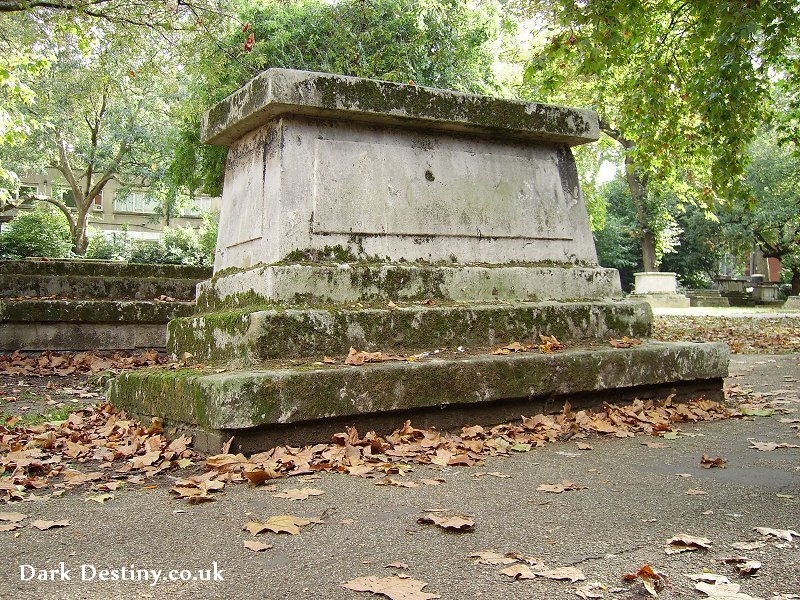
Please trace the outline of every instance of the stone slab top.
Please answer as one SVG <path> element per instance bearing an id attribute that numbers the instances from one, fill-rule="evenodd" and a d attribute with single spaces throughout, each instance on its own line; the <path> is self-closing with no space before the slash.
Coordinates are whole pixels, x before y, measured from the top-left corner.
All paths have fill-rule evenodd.
<path id="1" fill-rule="evenodd" d="M 541 141 L 576 145 L 596 141 L 599 136 L 598 116 L 594 111 L 551 105 L 508 100 L 419 86 L 331 74 L 276 68 L 271 68 L 261 73 L 206 113 L 201 126 L 201 139 L 206 144 L 227 146 L 234 142 L 250 131 L 277 117 L 293 115 L 371 123 L 381 125 L 423 128 L 433 132 L 458 132 L 522 141 Z"/>

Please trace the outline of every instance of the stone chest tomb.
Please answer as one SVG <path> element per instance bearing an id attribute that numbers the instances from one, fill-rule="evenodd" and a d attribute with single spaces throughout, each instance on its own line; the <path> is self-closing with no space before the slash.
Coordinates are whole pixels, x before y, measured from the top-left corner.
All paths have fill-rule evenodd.
<path id="1" fill-rule="evenodd" d="M 206 143 L 229 146 L 214 277 L 198 286 L 197 315 L 170 322 L 168 345 L 176 356 L 188 352 L 206 368 L 175 371 L 142 371 L 121 376 L 111 388 L 112 401 L 139 414 L 158 415 L 202 432 L 198 445 L 212 447 L 231 434 L 239 448 L 254 450 L 276 442 L 319 441 L 352 421 L 366 427 L 392 427 L 411 415 L 420 424 L 461 425 L 471 420 L 498 420 L 552 408 L 568 397 L 587 404 L 612 395 L 617 398 L 671 392 L 718 394 L 727 368 L 727 350 L 723 345 L 646 343 L 624 349 L 610 347 L 608 338 L 649 336 L 651 317 L 647 303 L 622 300 L 617 272 L 599 267 L 570 147 L 598 139 L 598 116 L 591 111 L 494 99 L 420 87 L 317 73 L 270 68 L 214 108 L 204 118 L 202 135 Z M 539 335 L 555 335 L 567 348 L 556 353 L 528 352 L 494 356 L 492 350 L 513 341 L 539 343 Z M 351 347 L 412 358 L 357 366 L 342 364 Z"/>

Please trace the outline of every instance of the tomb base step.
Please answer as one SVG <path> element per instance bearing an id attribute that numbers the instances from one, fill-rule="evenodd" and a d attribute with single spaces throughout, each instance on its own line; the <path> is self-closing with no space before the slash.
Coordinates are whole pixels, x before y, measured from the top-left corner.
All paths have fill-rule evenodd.
<path id="1" fill-rule="evenodd" d="M 690 298 L 686 296 L 678 294 L 671 294 L 666 293 L 662 294 L 632 294 L 628 297 L 632 300 L 646 301 L 652 308 L 689 308 L 691 304 Z"/>
<path id="2" fill-rule="evenodd" d="M 191 314 L 194 308 L 194 302 L 168 302 L 117 300 L 32 300 L 0 300 L 0 351 L 22 350 L 30 351 L 49 350 L 131 350 L 145 348 L 164 348 L 166 344 L 167 323 L 170 319 Z"/>
<path id="3" fill-rule="evenodd" d="M 412 263 L 365 264 L 359 263 L 326 263 L 322 264 L 280 264 L 258 265 L 245 270 L 226 271 L 198 285 L 197 306 L 200 312 L 223 310 L 257 304 L 277 303 L 292 304 L 344 304 L 357 302 L 408 301 L 431 299 L 474 302 L 517 301 L 559 301 L 622 298 L 617 270 L 593 266 L 518 264 L 512 265 L 420 265 Z"/>
<path id="4" fill-rule="evenodd" d="M 629 337 L 649 337 L 652 315 L 648 303 L 625 301 L 604 302 L 476 303 L 431 305 L 420 303 L 393 304 L 391 309 L 384 303 L 375 308 L 348 306 L 333 308 L 273 308 L 220 312 L 175 319 L 169 323 L 168 351 L 176 355 L 189 351 L 197 361 L 243 366 L 263 360 L 301 357 L 321 359 L 325 356 L 346 355 L 350 347 L 368 351 L 401 352 L 407 349 L 424 348 L 491 347 L 515 341 L 540 344 L 540 335 L 554 336 L 561 342 Z"/>
<path id="5" fill-rule="evenodd" d="M 171 370 L 154 368 L 123 374 L 111 383 L 109 401 L 139 417 L 161 416 L 169 424 L 201 432 L 198 443 L 201 450 L 214 452 L 225 438 L 235 436 L 234 449 L 254 452 L 275 444 L 321 442 L 346 423 L 374 429 L 397 426 L 406 417 L 442 427 L 478 422 L 491 423 L 537 412 L 571 398 L 588 407 L 610 399 L 626 399 L 678 392 L 721 398 L 722 379 L 727 375 L 729 352 L 724 344 L 667 343 L 649 342 L 629 348 L 577 347 L 554 353 L 526 352 L 500 356 L 489 353 L 353 366 L 290 361 L 275 362 L 257 370 L 215 372 L 215 368 Z"/>

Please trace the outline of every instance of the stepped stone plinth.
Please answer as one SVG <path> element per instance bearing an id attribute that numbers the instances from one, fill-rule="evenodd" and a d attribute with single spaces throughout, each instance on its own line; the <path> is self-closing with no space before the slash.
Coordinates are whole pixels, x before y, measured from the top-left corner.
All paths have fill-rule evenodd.
<path id="1" fill-rule="evenodd" d="M 595 112 L 562 107 L 509 101 L 420 87 L 325 74 L 270 68 L 214 108 L 204 118 L 202 136 L 207 143 L 229 146 L 214 277 L 198 286 L 197 314 L 170 322 L 168 348 L 178 357 L 190 353 L 203 367 L 176 370 L 151 369 L 123 375 L 112 384 L 111 401 L 139 415 L 157 415 L 201 432 L 197 445 L 212 450 L 232 434 L 235 448 L 253 451 L 272 443 L 325 441 L 331 433 L 350 423 L 369 428 L 391 427 L 410 417 L 422 425 L 456 426 L 475 420 L 489 422 L 554 408 L 568 398 L 576 405 L 669 393 L 719 395 L 727 367 L 727 348 L 721 344 L 642 343 L 625 348 L 611 347 L 608 338 L 648 338 L 653 314 L 647 302 L 623 300 L 617 271 L 599 267 L 570 147 L 596 140 L 600 132 Z M 401 361 L 345 365 L 349 348 L 408 357 Z M 541 335 L 556 336 L 566 347 L 553 353 L 537 350 Z M 496 356 L 493 350 L 516 340 L 533 350 Z"/>

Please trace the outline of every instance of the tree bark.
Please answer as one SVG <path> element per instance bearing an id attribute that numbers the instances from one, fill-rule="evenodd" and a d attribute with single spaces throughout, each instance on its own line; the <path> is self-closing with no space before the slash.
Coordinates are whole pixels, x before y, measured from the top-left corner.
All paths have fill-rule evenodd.
<path id="1" fill-rule="evenodd" d="M 640 230 L 640 237 L 644 272 L 655 272 L 659 270 L 656 261 L 656 236 L 649 226 L 647 215 L 646 199 L 647 195 L 646 184 L 638 177 L 633 159 L 629 153 L 625 154 L 625 167 L 626 177 Z M 628 151 L 632 148 L 632 144 L 622 142 Z"/>
<path id="2" fill-rule="evenodd" d="M 800 266 L 792 266 L 791 269 L 792 276 L 791 279 L 791 295 L 796 296 L 800 295 Z"/>

